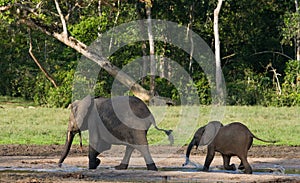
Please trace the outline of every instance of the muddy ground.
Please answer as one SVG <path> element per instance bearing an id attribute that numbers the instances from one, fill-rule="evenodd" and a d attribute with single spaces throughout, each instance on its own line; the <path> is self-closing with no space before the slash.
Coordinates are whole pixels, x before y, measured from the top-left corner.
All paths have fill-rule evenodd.
<path id="1" fill-rule="evenodd" d="M 210 172 L 201 172 L 201 165 L 203 165 L 205 157 L 205 150 L 192 150 L 191 160 L 199 166 L 198 168 L 192 165 L 181 167 L 185 160 L 184 155 L 186 147 L 154 146 L 150 146 L 150 150 L 154 160 L 159 170 L 159 172 L 147 171 L 143 158 L 135 151 L 132 156 L 128 170 L 115 170 L 113 167 L 119 164 L 122 158 L 124 150 L 124 146 L 115 146 L 110 150 L 100 155 L 101 165 L 97 170 L 89 170 L 86 168 L 88 163 L 86 146 L 81 153 L 79 146 L 74 145 L 69 155 L 60 169 L 57 165 L 57 162 L 64 146 L 58 145 L 49 145 L 45 146 L 29 145 L 0 145 L 0 182 L 92 182 L 96 181 L 103 182 L 187 182 L 283 182 L 300 182 L 300 147 L 274 146 L 254 146 L 249 150 L 248 160 L 255 172 L 251 175 L 246 175 L 238 171 L 226 171 L 222 169 L 222 158 L 217 154 L 210 168 Z M 238 165 L 240 161 L 236 158 L 232 158 L 232 162 Z"/>

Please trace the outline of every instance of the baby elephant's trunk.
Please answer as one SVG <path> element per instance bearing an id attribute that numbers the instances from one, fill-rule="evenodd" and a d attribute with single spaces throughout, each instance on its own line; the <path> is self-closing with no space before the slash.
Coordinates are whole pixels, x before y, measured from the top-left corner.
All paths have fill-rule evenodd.
<path id="1" fill-rule="evenodd" d="M 187 149 L 186 156 L 188 159 L 190 155 L 192 149 L 195 144 L 195 140 L 193 139 L 190 143 Z"/>
<path id="2" fill-rule="evenodd" d="M 77 132 L 68 131 L 67 133 L 65 146 L 64 149 L 64 150 L 58 163 L 58 165 L 60 168 L 63 162 L 67 156 L 70 150 L 74 137 L 76 133 Z M 82 150 L 82 142 L 81 133 L 79 130 L 80 142 L 80 146 Z"/>
<path id="3" fill-rule="evenodd" d="M 186 162 L 181 166 L 185 166 L 189 164 L 189 157 L 192 149 L 195 144 L 195 139 L 193 139 L 190 143 L 187 149 L 186 154 Z"/>

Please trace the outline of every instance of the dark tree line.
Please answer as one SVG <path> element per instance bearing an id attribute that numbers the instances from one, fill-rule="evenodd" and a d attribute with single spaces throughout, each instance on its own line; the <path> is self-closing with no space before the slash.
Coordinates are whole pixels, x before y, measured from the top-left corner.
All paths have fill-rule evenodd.
<path id="1" fill-rule="evenodd" d="M 202 37 L 214 51 L 214 34 L 213 30 L 214 10 L 217 5 L 217 0 L 213 1 L 206 0 L 194 1 L 181 0 L 161 1 L 140 0 L 140 1 L 103 0 L 87 1 L 83 0 L 77 1 L 43 1 L 39 0 L 29 1 L 16 1 L 0 0 L 0 38 L 1 42 L 0 79 L 0 94 L 21 97 L 34 100 L 38 104 L 50 106 L 65 107 L 71 102 L 73 76 L 78 62 L 82 55 L 87 54 L 106 70 L 99 75 L 96 90 L 97 94 L 104 96 L 109 96 L 114 73 L 132 60 L 132 58 L 150 54 L 150 42 L 139 42 L 133 45 L 129 45 L 119 50 L 108 59 L 93 55 L 84 48 L 94 41 L 98 36 L 114 27 L 130 21 L 148 18 L 150 9 L 151 18 L 172 21 L 187 27 Z M 227 93 L 227 103 L 231 105 L 263 105 L 288 106 L 300 104 L 300 74 L 299 47 L 300 33 L 298 0 L 288 1 L 255 0 L 251 1 L 242 0 L 238 1 L 229 0 L 223 2 L 219 17 L 219 27 L 221 66 L 226 81 Z M 211 101 L 209 83 L 202 70 L 186 53 L 172 45 L 157 41 L 154 45 L 155 55 L 162 55 L 176 61 L 189 72 L 193 79 L 197 89 L 201 104 L 210 104 Z M 179 101 L 179 94 L 175 87 L 164 79 L 155 77 L 155 92 L 162 96 L 171 98 L 175 101 Z M 143 97 L 148 98 L 152 78 L 145 78 L 135 87 L 139 89 L 145 89 Z M 111 64 L 112 70 L 105 68 L 106 64 Z M 132 91 L 135 95 L 140 95 L 137 91 Z"/>

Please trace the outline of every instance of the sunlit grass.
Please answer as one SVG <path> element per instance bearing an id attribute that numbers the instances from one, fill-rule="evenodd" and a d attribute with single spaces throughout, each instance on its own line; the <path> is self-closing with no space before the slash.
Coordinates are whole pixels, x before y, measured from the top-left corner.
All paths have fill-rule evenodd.
<path id="1" fill-rule="evenodd" d="M 1 131 L 0 136 L 0 144 L 64 144 L 68 121 L 69 109 L 32 107 L 32 104 L 25 101 L 8 102 L 0 97 L 0 117 L 0 127 Z M 263 139 L 270 140 L 277 140 L 277 145 L 300 145 L 300 107 L 283 107 L 279 108 L 275 107 L 247 106 L 227 106 L 221 123 L 226 124 L 236 121 L 244 123 L 257 136 Z M 196 130 L 207 123 L 211 118 L 211 106 L 189 107 L 184 107 L 176 106 L 174 107 L 150 107 L 156 119 L 158 127 L 166 129 L 172 129 L 174 132 L 175 144 L 180 145 L 187 144 Z M 162 132 L 158 131 L 151 127 L 148 133 L 148 140 L 150 144 L 169 144 L 166 135 Z M 87 144 L 88 140 L 87 131 L 84 134 L 84 144 Z M 268 144 L 255 140 L 254 144 L 259 145 L 263 144 L 268 145 Z M 78 143 L 78 138 L 75 138 L 75 143 Z"/>

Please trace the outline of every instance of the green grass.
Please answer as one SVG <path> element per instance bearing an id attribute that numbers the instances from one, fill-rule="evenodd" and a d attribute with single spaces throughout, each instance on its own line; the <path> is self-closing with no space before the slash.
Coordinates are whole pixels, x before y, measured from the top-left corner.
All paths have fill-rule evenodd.
<path id="1" fill-rule="evenodd" d="M 14 97 L 4 96 L 0 96 L 0 106 L 17 107 L 24 107 L 35 106 L 34 102 L 32 101 L 27 101 L 22 98 Z"/>
<path id="2" fill-rule="evenodd" d="M 241 122 L 247 126 L 251 131 L 255 135 L 260 138 L 267 140 L 275 140 L 277 141 L 276 145 L 300 146 L 300 107 L 273 107 L 251 106 L 227 106 L 225 110 L 225 114 L 222 122 L 224 125 L 235 121 Z M 211 108 L 207 106 L 202 106 L 199 108 L 200 112 L 200 116 L 197 121 L 194 121 L 195 125 L 185 125 L 180 131 L 185 131 L 194 132 L 200 127 L 204 125 L 211 119 L 210 114 Z M 168 128 L 172 128 L 176 127 L 176 121 L 178 121 L 180 111 L 180 107 L 172 107 L 170 110 L 172 111 L 170 115 L 163 121 L 158 125 Z M 158 143 L 163 138 L 160 132 L 151 129 L 148 138 L 151 143 Z M 174 140 L 179 144 L 187 143 L 191 140 L 192 136 L 190 136 L 189 140 L 179 138 Z M 254 145 L 267 145 L 269 144 L 254 139 Z M 175 133 L 175 137 L 179 135 Z M 180 122 L 184 124 L 186 122 Z M 167 143 L 166 140 L 163 142 Z M 188 119 L 190 116 L 187 116 Z"/>
<path id="3" fill-rule="evenodd" d="M 234 121 L 238 120 L 242 122 L 247 125 L 250 130 L 257 136 L 263 139 L 269 139 L 278 141 L 277 145 L 300 145 L 300 107 L 263 107 L 259 106 L 251 107 L 239 107 L 233 106 L 231 107 L 227 107 L 226 117 L 225 118 L 224 123 L 228 123 L 230 121 Z M 265 144 L 265 143 L 258 141 L 253 141 L 257 144 Z"/>
<path id="4" fill-rule="evenodd" d="M 1 131 L 0 136 L 0 144 L 64 144 L 68 121 L 69 109 L 48 108 L 44 108 L 36 106 L 33 109 L 33 103 L 17 99 L 0 97 L 0 112 L 0 127 Z M 277 145 L 281 145 L 300 146 L 300 107 L 283 107 L 279 108 L 275 107 L 247 106 L 227 106 L 223 120 L 223 124 L 227 124 L 234 121 L 239 121 L 245 124 L 258 137 L 268 140 L 277 140 Z M 174 130 L 175 143 L 180 145 L 187 144 L 196 130 L 201 126 L 205 125 L 210 120 L 211 106 L 203 106 L 196 108 L 186 108 L 178 106 L 176 107 L 151 107 L 151 111 L 154 113 L 157 123 L 160 128 L 170 129 Z M 164 133 L 158 131 L 151 127 L 148 133 L 148 139 L 150 144 L 169 144 Z M 88 143 L 88 135 L 86 131 L 83 135 L 84 144 Z M 255 140 L 254 145 L 268 145 L 269 144 Z M 78 138 L 76 138 L 74 143 L 78 143 Z"/>

